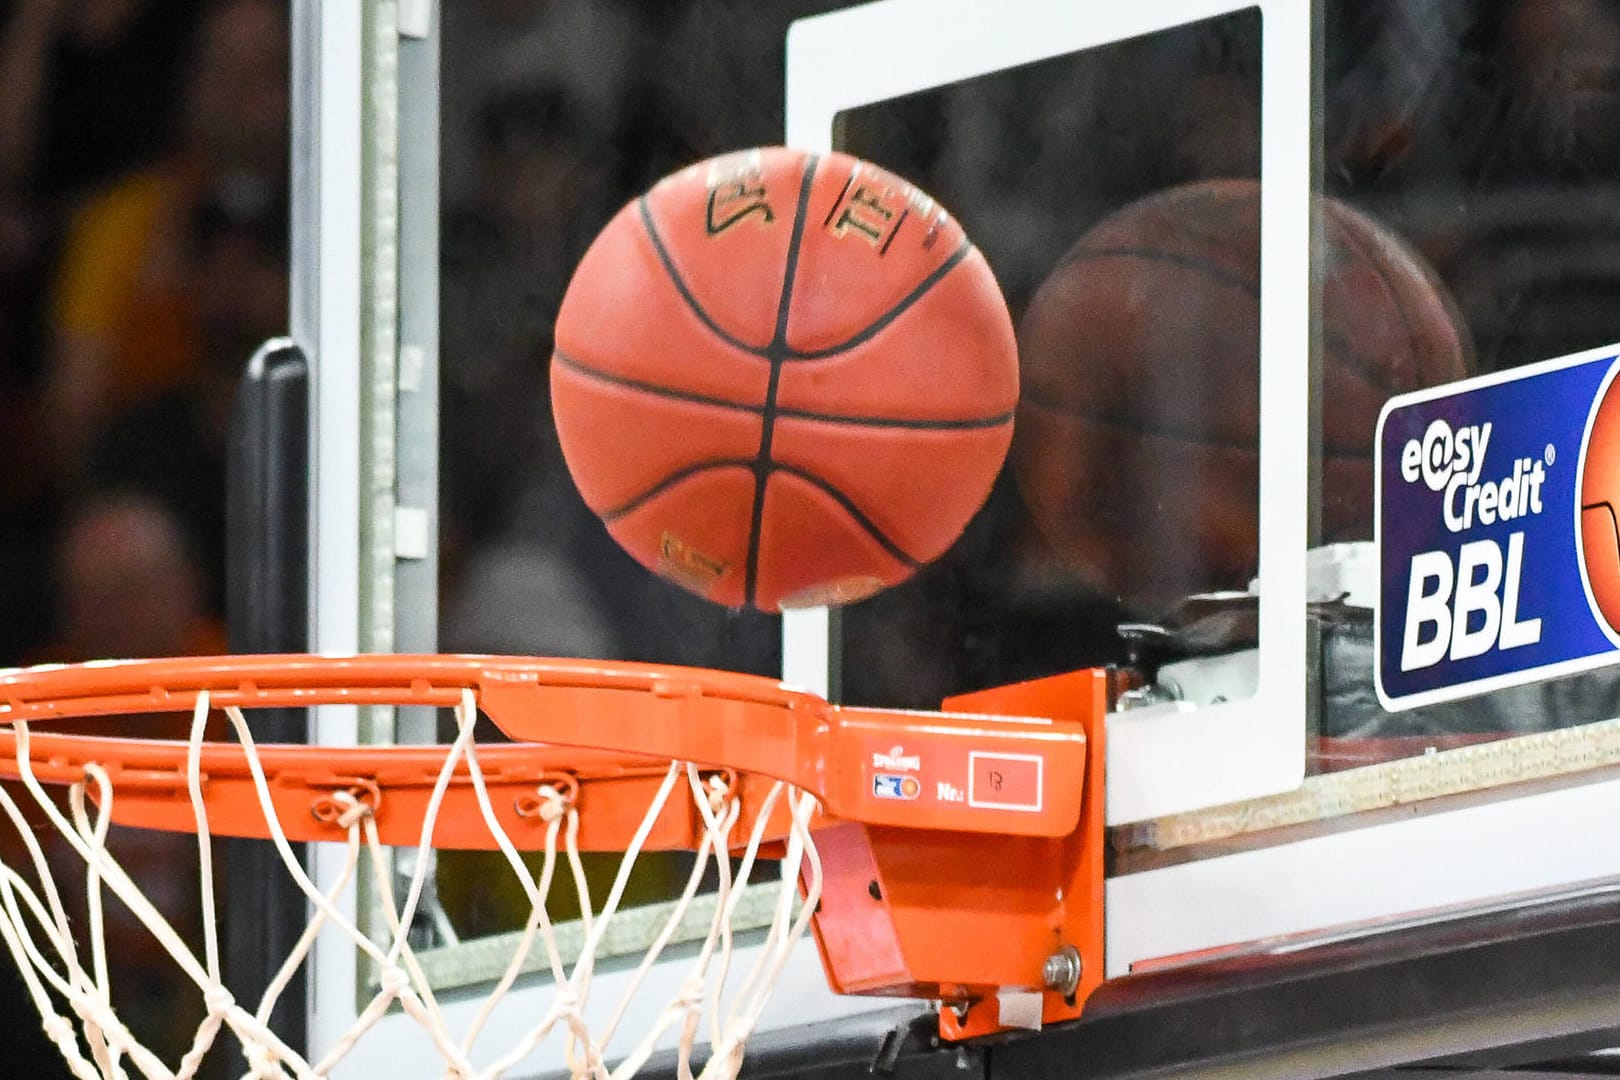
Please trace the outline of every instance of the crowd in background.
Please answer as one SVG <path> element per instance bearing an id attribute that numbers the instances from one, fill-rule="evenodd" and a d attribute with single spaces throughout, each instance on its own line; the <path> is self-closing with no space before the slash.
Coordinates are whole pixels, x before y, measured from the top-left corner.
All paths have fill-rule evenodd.
<path id="1" fill-rule="evenodd" d="M 287 330 L 289 15 L 285 0 L 0 0 L 0 664 L 224 651 L 224 451 L 235 381 L 258 343 Z M 618 656 L 772 671 L 779 661 L 771 619 L 713 609 L 642 572 L 614 547 L 572 492 L 547 417 L 545 369 L 552 320 L 574 262 L 611 213 L 663 173 L 724 150 L 782 140 L 784 30 L 793 18 L 844 5 L 816 0 L 443 0 L 442 174 L 443 647 L 447 649 Z M 1340 0 L 1327 5 L 1322 188 L 1373 210 L 1406 234 L 1437 268 L 1464 313 L 1482 370 L 1498 369 L 1620 339 L 1620 4 L 1608 0 Z M 1137 53 L 1127 79 L 1092 66 L 1074 80 L 1046 79 L 1044 100 L 1026 100 L 1017 80 L 871 116 L 859 149 L 896 168 L 922 170 L 987 252 L 1016 314 L 1064 247 L 1124 189 L 1256 170 L 1259 132 L 1252 44 L 1210 33 Z M 888 679 L 913 677 L 919 652 L 893 651 L 888 623 L 867 633 L 865 658 Z M 968 634 L 958 618 L 897 596 L 883 609 L 924 634 Z M 1056 625 L 1030 606 L 1001 649 L 1050 638 Z M 1071 206 L 1059 230 L 1033 206 Z"/>
<path id="2" fill-rule="evenodd" d="M 285 330 L 287 295 L 287 24 L 285 8 L 272 2 L 197 3 L 190 0 L 14 0 L 7 13 L 0 45 L 0 424 L 0 595 L 0 663 L 222 649 L 223 447 L 236 375 L 258 341 Z"/>
<path id="3" fill-rule="evenodd" d="M 0 598 L 0 664 L 224 649 L 224 449 L 235 382 L 257 344 L 288 329 L 288 6 L 284 0 L 10 0 L 0 3 Z M 449 589 L 444 601 L 449 639 L 509 651 L 653 653 L 661 643 L 695 640 L 767 643 L 747 667 L 774 664 L 773 635 L 751 616 L 715 618 L 697 601 L 658 592 L 644 641 L 622 641 L 625 615 L 648 604 L 637 569 L 592 537 L 588 553 L 568 552 L 580 507 L 551 512 L 553 498 L 570 499 L 546 419 L 545 376 L 550 321 L 573 262 L 610 213 L 663 172 L 729 147 L 780 141 L 782 36 L 793 17 L 837 5 L 796 0 L 713 33 L 722 5 L 459 0 L 443 6 L 444 564 L 453 584 L 466 575 L 465 601 Z M 511 602 L 513 590 L 559 615 L 537 630 L 491 619 L 485 594 Z M 551 563 L 572 557 L 605 562 L 606 597 L 587 593 Z"/>
<path id="4" fill-rule="evenodd" d="M 284 0 L 8 0 L 0 8 L 0 664 L 222 647 L 223 449 L 235 381 L 256 344 L 287 329 L 288 12 Z M 550 321 L 577 255 L 613 211 L 662 173 L 716 152 L 781 139 L 783 34 L 792 18 L 841 5 L 828 0 L 750 5 L 747 19 L 716 0 L 672 5 L 614 0 L 463 0 L 443 5 L 443 490 L 446 637 L 452 647 L 616 654 L 767 669 L 776 663 L 767 623 L 710 611 L 643 577 L 591 525 L 558 462 L 544 395 Z M 1433 261 L 1464 312 L 1484 369 L 1519 363 L 1620 337 L 1603 301 L 1617 271 L 1608 237 L 1620 223 L 1620 11 L 1608 0 L 1394 0 L 1327 6 L 1322 188 L 1378 211 Z M 963 91 L 929 117 L 896 108 L 861 141 L 881 163 L 923 172 L 981 241 L 1016 310 L 1082 225 L 1131 186 L 1255 170 L 1258 78 L 1244 44 L 1209 32 L 1136 55 L 1127 74 L 1079 64 L 1072 79 L 1044 80 L 1042 101 L 1017 103 L 1018 80 Z M 518 626 L 489 603 L 523 587 L 528 600 L 569 616 Z M 1054 228 L 1051 205 L 1070 207 Z"/>

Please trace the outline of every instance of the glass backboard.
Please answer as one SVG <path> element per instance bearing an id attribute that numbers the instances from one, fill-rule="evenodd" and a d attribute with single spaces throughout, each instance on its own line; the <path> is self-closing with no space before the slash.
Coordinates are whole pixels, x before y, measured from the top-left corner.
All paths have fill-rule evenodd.
<path id="1" fill-rule="evenodd" d="M 1081 1047 L 1103 1075 L 1177 1063 L 1140 1052 L 1277 1055 L 1272 1075 L 1325 1074 L 1528 1041 L 1529 1009 L 1507 1010 L 1488 1039 L 1462 1029 L 1469 1002 L 1430 996 L 1434 1038 L 1376 1042 L 1367 1031 L 1422 1020 L 1353 1009 L 1297 1028 L 1351 1047 L 1335 1059 L 1283 1059 L 1294 1038 L 1256 1017 L 1287 1015 L 1274 998 L 1238 994 L 1268 972 L 1378 971 L 1352 992 L 1403 1001 L 1388 984 L 1422 985 L 1421 956 L 1526 939 L 1539 912 L 1580 941 L 1620 872 L 1620 845 L 1605 842 L 1620 804 L 1616 687 L 1611 668 L 1391 711 L 1373 680 L 1380 579 L 1374 533 L 1379 415 L 1414 394 L 1620 341 L 1603 239 L 1612 222 L 1620 30 L 1598 4 L 1417 4 L 897 0 L 753 4 L 745 17 L 704 4 L 447 4 L 400 39 L 373 9 L 299 5 L 300 55 L 319 69 L 301 117 L 318 173 L 299 189 L 317 228 L 300 260 L 301 333 L 313 364 L 312 634 L 317 650 L 445 649 L 657 660 L 771 674 L 854 704 L 934 708 L 945 695 L 1099 664 L 1120 671 L 1108 756 L 1107 976 L 1095 1019 L 957 1061 L 988 1075 L 1066 1075 Z M 544 398 L 551 316 L 583 247 L 617 208 L 667 171 L 725 150 L 780 142 L 854 153 L 913 178 L 959 218 L 998 276 L 1018 328 L 1024 387 L 1012 454 L 988 502 L 953 549 L 909 583 L 858 605 L 769 616 L 717 609 L 648 574 L 619 551 L 571 488 Z M 520 916 L 478 860 L 443 857 L 421 943 L 454 1023 L 468 1023 Z M 913 1010 L 829 995 L 806 945 L 761 1027 L 760 1075 L 795 1075 L 789 1061 L 877 1047 Z M 368 973 L 345 943 L 319 951 L 309 996 L 311 1041 L 347 1026 Z M 433 716 L 318 715 L 317 738 L 412 741 L 432 734 Z M 353 1075 L 404 1071 L 425 1052 L 413 1027 L 386 1017 Z M 1202 1050 L 1176 1024 L 1215 1015 L 1197 987 L 1255 1003 Z M 672 862 L 641 879 L 636 903 L 651 926 L 680 867 Z M 1590 1035 L 1604 1017 L 1565 1015 L 1542 1030 Z M 523 1066 L 533 1076 L 562 1067 L 555 1046 Z M 778 885 L 760 874 L 755 902 L 767 907 Z"/>

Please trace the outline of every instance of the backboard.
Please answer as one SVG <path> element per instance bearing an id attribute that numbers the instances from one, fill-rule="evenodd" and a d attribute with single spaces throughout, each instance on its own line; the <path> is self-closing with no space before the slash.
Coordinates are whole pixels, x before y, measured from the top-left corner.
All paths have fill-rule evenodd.
<path id="1" fill-rule="evenodd" d="M 294 4 L 301 174 L 296 185 L 294 337 L 311 358 L 309 632 L 316 651 L 431 650 L 579 655 L 698 664 L 773 675 L 856 704 L 928 708 L 960 692 L 1100 664 L 1122 672 L 1108 739 L 1107 976 L 1092 1019 L 997 1046 L 941 1054 L 892 1002 L 833 998 L 809 947 L 797 954 L 758 1038 L 757 1075 L 855 1075 L 883 1051 L 897 1074 L 1069 1075 L 1080 1056 L 1101 1076 L 1219 1064 L 1239 1075 L 1348 1075 L 1426 1059 L 1535 1060 L 1597 1045 L 1620 1021 L 1612 964 L 1620 845 L 1605 842 L 1620 807 L 1617 683 L 1605 669 L 1390 711 L 1374 691 L 1375 611 L 1384 588 L 1374 545 L 1379 416 L 1415 393 L 1620 341 L 1612 268 L 1589 239 L 1620 218 L 1609 184 L 1620 53 L 1592 43 L 1608 15 L 1576 5 L 1053 0 L 755 4 L 743 18 L 700 4 L 440 4 L 318 5 Z M 618 206 L 670 169 L 724 150 L 775 142 L 855 153 L 910 177 L 958 216 L 997 274 L 1019 329 L 1024 391 L 1008 468 L 957 546 L 910 583 L 859 605 L 770 616 L 716 609 L 649 575 L 618 551 L 572 489 L 549 426 L 544 377 L 551 317 L 578 254 Z M 421 937 L 454 1019 L 470 1017 L 514 916 L 478 862 L 445 858 Z M 348 1026 L 366 971 L 350 945 L 319 947 L 307 1003 L 311 1043 Z M 312 726 L 322 742 L 429 738 L 435 718 L 323 708 Z M 409 1074 L 421 1037 L 386 1017 L 353 1074 Z M 1521 973 L 1520 995 L 1439 988 L 1463 957 Z M 668 886 L 655 871 L 639 885 L 650 924 Z M 1552 1005 L 1557 978 L 1582 991 L 1584 1006 Z M 562 1067 L 543 1047 L 525 1076 Z M 764 907 L 780 886 L 763 876 L 751 887 Z M 1575 60 L 1540 43 L 1581 41 Z"/>

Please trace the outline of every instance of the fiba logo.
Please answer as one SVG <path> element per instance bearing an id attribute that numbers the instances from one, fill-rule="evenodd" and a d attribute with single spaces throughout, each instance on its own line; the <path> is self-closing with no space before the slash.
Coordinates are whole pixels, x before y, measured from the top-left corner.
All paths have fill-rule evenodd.
<path id="1" fill-rule="evenodd" d="M 878 774 L 873 777 L 873 794 L 876 798 L 909 801 L 915 800 L 920 796 L 921 786 L 916 777 L 907 775 Z"/>

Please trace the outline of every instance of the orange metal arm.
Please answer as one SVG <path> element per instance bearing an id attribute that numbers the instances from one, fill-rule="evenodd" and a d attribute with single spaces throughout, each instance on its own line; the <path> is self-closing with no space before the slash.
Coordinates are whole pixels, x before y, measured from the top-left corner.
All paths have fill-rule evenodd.
<path id="1" fill-rule="evenodd" d="M 302 707 L 327 703 L 452 706 L 472 687 L 483 710 L 509 737 L 549 748 L 481 748 L 518 776 L 569 770 L 582 748 L 600 750 L 610 762 L 654 758 L 697 762 L 786 781 L 816 796 L 830 817 L 877 824 L 1006 835 L 1063 836 L 1075 829 L 1086 742 L 1081 726 L 1042 718 L 844 709 L 762 677 L 642 664 L 526 658 L 368 655 L 345 658 L 290 656 L 186 658 L 25 669 L 0 675 L 0 723 L 190 710 L 205 690 L 213 707 Z M 356 751 L 261 748 L 268 768 L 307 787 L 343 779 L 390 787 L 381 770 L 402 770 L 430 786 L 443 750 L 390 747 Z M 50 744 L 60 759 L 141 760 L 151 788 L 183 788 L 184 745 L 133 740 L 74 744 L 69 734 Z M 217 781 L 208 798 L 252 808 L 252 790 L 222 792 L 227 775 L 247 780 L 240 752 L 227 744 L 206 747 L 208 771 Z M 152 807 L 153 815 L 189 814 L 189 809 Z M 218 826 L 222 835 L 238 830 L 226 814 Z"/>

